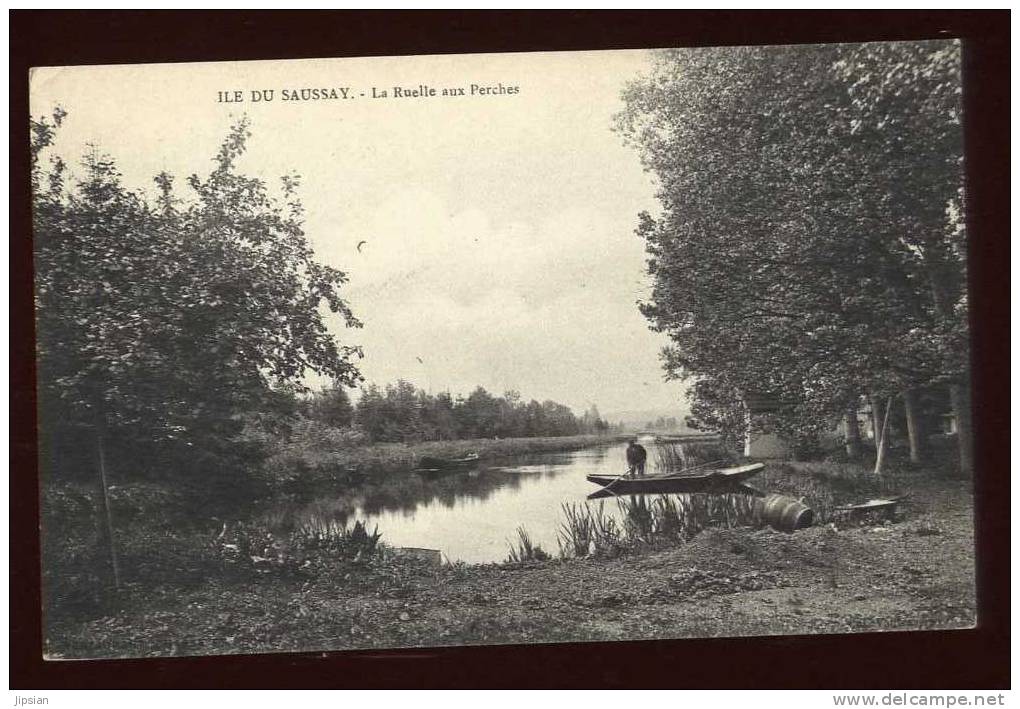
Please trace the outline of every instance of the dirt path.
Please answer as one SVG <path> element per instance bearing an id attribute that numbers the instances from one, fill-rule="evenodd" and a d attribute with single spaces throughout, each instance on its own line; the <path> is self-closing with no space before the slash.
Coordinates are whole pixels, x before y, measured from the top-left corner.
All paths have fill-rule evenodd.
<path id="1" fill-rule="evenodd" d="M 178 588 L 139 592 L 121 613 L 86 623 L 63 638 L 55 653 L 64 656 L 121 656 L 222 653 L 506 643 L 637 639 L 971 627 L 975 618 L 972 501 L 969 483 L 919 478 L 911 482 L 911 498 L 900 521 L 839 529 L 826 525 L 788 534 L 768 530 L 708 530 L 683 546 L 606 560 L 587 559 L 510 567 L 470 566 L 424 571 L 420 568 L 389 570 L 385 577 L 316 578 L 304 581 L 266 579 L 266 583 L 241 587 L 216 583 L 183 593 Z"/>
<path id="2" fill-rule="evenodd" d="M 458 578 L 452 571 L 416 588 L 401 610 L 410 616 L 399 635 L 414 644 L 428 643 L 430 629 L 445 627 L 444 642 L 518 642 L 532 640 L 610 640 L 639 638 L 837 632 L 971 626 L 974 621 L 973 531 L 969 487 L 955 482 L 945 487 L 919 487 L 902 522 L 838 530 L 824 526 L 789 535 L 769 530 L 710 530 L 683 547 L 609 561 L 585 560 L 520 568 L 490 568 Z"/>

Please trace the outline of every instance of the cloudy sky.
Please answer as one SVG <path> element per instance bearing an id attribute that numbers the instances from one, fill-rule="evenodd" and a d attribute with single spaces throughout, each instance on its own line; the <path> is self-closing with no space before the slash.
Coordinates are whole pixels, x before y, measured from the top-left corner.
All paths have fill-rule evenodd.
<path id="1" fill-rule="evenodd" d="M 653 178 L 642 171 L 636 153 L 609 129 L 623 83 L 645 69 L 646 53 L 627 51 L 68 68 L 36 70 L 32 80 L 32 113 L 47 113 L 56 102 L 69 111 L 55 150 L 65 156 L 77 156 L 90 141 L 115 158 L 129 185 L 151 191 L 151 177 L 163 169 L 180 177 L 205 170 L 231 123 L 244 113 L 251 119 L 253 136 L 240 169 L 273 182 L 290 171 L 301 174 L 307 233 L 321 259 L 349 273 L 347 296 L 365 328 L 337 331 L 342 341 L 365 347 L 361 369 L 369 381 L 383 383 L 405 378 L 426 389 L 466 393 L 479 384 L 496 393 L 515 388 L 526 398 L 555 399 L 579 410 L 596 402 L 603 412 L 681 408 L 681 386 L 663 382 L 658 356 L 664 338 L 649 331 L 635 304 L 647 294 L 642 242 L 633 234 L 639 210 L 655 210 Z M 283 89 L 350 87 L 348 100 L 283 101 Z M 394 85 L 411 90 L 419 87 L 464 87 L 468 96 L 393 99 Z M 471 84 L 496 87 L 501 83 L 519 93 L 470 96 Z M 251 103 L 251 90 L 274 89 L 273 102 Z M 242 103 L 221 103 L 220 92 L 242 91 Z"/>

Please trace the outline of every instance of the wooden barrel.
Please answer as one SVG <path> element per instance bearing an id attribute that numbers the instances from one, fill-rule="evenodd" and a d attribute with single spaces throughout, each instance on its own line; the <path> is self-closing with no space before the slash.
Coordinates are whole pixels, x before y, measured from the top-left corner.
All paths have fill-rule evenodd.
<path id="1" fill-rule="evenodd" d="M 809 527 L 813 524 L 814 513 L 811 509 L 795 498 L 777 494 L 771 494 L 757 501 L 757 510 L 761 520 L 778 531 L 789 532 Z"/>

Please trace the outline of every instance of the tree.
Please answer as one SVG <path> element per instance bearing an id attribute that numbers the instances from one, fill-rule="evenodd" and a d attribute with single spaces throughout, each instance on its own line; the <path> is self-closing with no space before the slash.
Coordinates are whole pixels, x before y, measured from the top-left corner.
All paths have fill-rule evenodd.
<path id="1" fill-rule="evenodd" d="M 377 385 L 372 384 L 362 390 L 355 411 L 355 421 L 358 425 L 372 441 L 380 441 L 385 440 L 386 430 L 386 420 L 387 414 L 384 396 Z"/>
<path id="2" fill-rule="evenodd" d="M 323 387 L 320 391 L 313 394 L 308 403 L 308 413 L 310 417 L 334 428 L 347 428 L 353 423 L 354 415 L 354 408 L 349 396 L 345 385 L 341 382 L 334 382 L 328 387 Z"/>
<path id="3" fill-rule="evenodd" d="M 692 412 L 731 429 L 740 416 L 737 404 L 749 391 L 764 392 L 793 404 L 775 424 L 791 433 L 808 436 L 832 425 L 865 393 L 881 396 L 966 375 L 966 343 L 958 325 L 938 318 L 923 263 L 934 260 L 944 268 L 937 280 L 957 295 L 963 261 L 928 258 L 925 253 L 962 254 L 960 238 L 948 220 L 960 193 L 957 48 L 943 43 L 912 43 L 901 45 L 729 48 L 661 52 L 650 75 L 630 85 L 617 126 L 660 180 L 661 216 L 641 215 L 637 232 L 645 241 L 655 288 L 642 309 L 653 325 L 673 340 L 663 357 L 668 377 L 694 377 Z M 923 87 L 901 96 L 903 84 L 929 76 Z"/>
<path id="4" fill-rule="evenodd" d="M 411 383 L 404 380 L 399 380 L 394 384 L 386 385 L 385 404 L 386 419 L 383 431 L 383 440 L 412 442 L 421 440 L 425 437 L 423 429 L 422 404 L 418 391 Z"/>
<path id="5" fill-rule="evenodd" d="M 915 402 L 921 389 L 939 385 L 948 386 L 959 426 L 960 464 L 965 471 L 972 466 L 971 448 L 967 303 L 966 235 L 962 216 L 963 210 L 960 60 L 958 43 L 936 42 L 868 44 L 852 48 L 834 67 L 838 77 L 850 85 L 853 131 L 875 147 L 867 152 L 878 159 L 869 166 L 889 195 L 884 213 L 889 234 L 896 238 L 903 278 L 909 283 L 905 297 L 912 300 L 895 346 L 907 366 L 899 369 L 912 459 L 919 462 L 922 453 L 919 415 Z"/>
<path id="6" fill-rule="evenodd" d="M 422 402 L 422 415 L 426 432 L 426 438 L 430 440 L 449 440 L 458 438 L 457 420 L 455 416 L 453 398 L 449 392 L 441 392 L 434 397 L 424 392 L 418 392 Z"/>
<path id="7" fill-rule="evenodd" d="M 277 204 L 261 181 L 238 174 L 234 167 L 250 136 L 246 119 L 234 125 L 215 158 L 213 171 L 207 178 L 189 177 L 189 197 L 177 197 L 170 174 L 157 175 L 158 197 L 152 201 L 124 187 L 114 161 L 92 148 L 83 160 L 84 178 L 67 186 L 63 160 L 53 159 L 47 172 L 40 161 L 64 115 L 58 110 L 51 119 L 32 120 L 32 168 L 40 406 L 44 437 L 59 438 L 72 429 L 86 428 L 130 446 L 168 445 L 197 453 L 214 454 L 240 429 L 239 414 L 271 405 L 274 387 L 299 386 L 306 371 L 322 373 L 347 386 L 358 381 L 359 348 L 341 345 L 327 327 L 320 306 L 338 314 L 350 328 L 360 325 L 339 293 L 346 274 L 317 262 L 303 231 L 297 176 L 283 178 L 284 206 Z"/>
<path id="8" fill-rule="evenodd" d="M 484 388 L 479 386 L 464 400 L 459 408 L 458 417 L 463 436 L 473 438 L 491 438 L 497 434 L 500 417 L 500 405 L 498 399 L 489 394 Z"/>

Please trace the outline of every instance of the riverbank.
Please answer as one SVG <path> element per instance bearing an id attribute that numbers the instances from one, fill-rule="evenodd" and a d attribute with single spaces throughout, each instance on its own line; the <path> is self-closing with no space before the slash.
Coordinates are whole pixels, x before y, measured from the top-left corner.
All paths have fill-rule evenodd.
<path id="1" fill-rule="evenodd" d="M 266 463 L 267 476 L 273 483 L 349 483 L 365 476 L 411 469 L 417 466 L 423 457 L 458 458 L 475 452 L 484 461 L 506 457 L 540 453 L 573 451 L 594 446 L 617 444 L 630 438 L 632 434 L 611 434 L 603 435 L 588 434 L 572 436 L 495 439 L 474 439 L 409 443 L 381 443 L 359 446 L 332 446 L 328 439 L 304 441 L 296 445 L 284 446 Z"/>
<path id="2" fill-rule="evenodd" d="M 262 562 L 233 565 L 222 559 L 220 570 L 146 584 L 130 584 L 85 617 L 54 618 L 48 629 L 47 653 L 53 657 L 126 657 L 504 643 L 550 642 L 970 627 L 975 617 L 973 530 L 971 484 L 927 469 L 896 474 L 895 486 L 912 494 L 901 516 L 893 521 L 869 520 L 864 525 L 836 522 L 785 535 L 765 528 L 707 529 L 685 544 L 635 549 L 614 558 L 585 558 L 506 565 L 431 565 L 424 560 L 390 555 L 358 561 L 330 557 L 289 567 Z M 792 469 L 808 487 L 820 485 L 818 471 Z"/>

